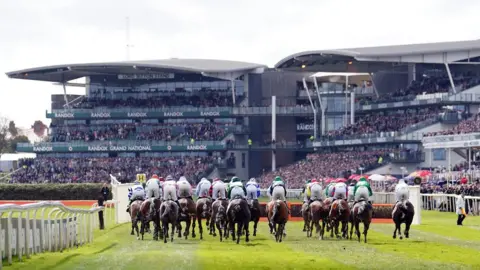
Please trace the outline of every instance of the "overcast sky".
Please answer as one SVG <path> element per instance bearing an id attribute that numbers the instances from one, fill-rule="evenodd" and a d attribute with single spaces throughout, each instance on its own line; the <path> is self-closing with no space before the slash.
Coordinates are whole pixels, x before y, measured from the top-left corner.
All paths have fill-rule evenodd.
<path id="1" fill-rule="evenodd" d="M 130 51 L 130 60 L 138 60 L 173 58 L 203 58 L 236 60 L 266 64 L 271 67 L 282 58 L 300 51 L 318 49 L 326 49 L 476 39 L 480 37 L 478 15 L 480 0 L 408 0 L 396 1 L 374 0 L 234 0 L 177 0 L 173 1 L 147 0 L 0 0 L 0 97 L 0 114 L 16 121 L 18 126 L 29 127 L 36 119 L 46 122 L 45 110 L 50 108 L 50 94 L 62 93 L 62 88 L 49 83 L 8 79 L 3 73 L 20 69 L 57 64 L 126 60 L 126 16 L 130 17 L 131 42 L 134 46 Z M 85 92 L 78 88 L 68 88 L 69 93 L 80 93 Z"/>

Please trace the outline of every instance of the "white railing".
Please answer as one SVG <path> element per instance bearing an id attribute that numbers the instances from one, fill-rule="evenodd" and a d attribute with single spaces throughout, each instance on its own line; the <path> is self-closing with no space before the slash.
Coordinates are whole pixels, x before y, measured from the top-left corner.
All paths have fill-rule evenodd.
<path id="1" fill-rule="evenodd" d="M 434 210 L 444 212 L 456 212 L 456 200 L 458 197 L 458 195 L 452 194 L 421 194 L 422 198 L 422 209 L 427 210 Z M 469 214 L 474 215 L 480 215 L 480 197 L 472 196 L 464 196 L 466 212 Z"/>
<path id="2" fill-rule="evenodd" d="M 104 206 L 103 207 L 105 208 L 104 215 L 104 220 L 112 221 L 117 220 L 116 215 L 117 211 L 114 211 L 115 204 L 118 202 L 114 200 L 109 200 L 104 202 Z M 94 227 L 98 227 L 99 226 L 98 219 L 94 219 Z M 94 203 L 91 207 L 93 209 L 98 207 L 98 203 Z"/>
<path id="3" fill-rule="evenodd" d="M 11 264 L 13 255 L 17 255 L 20 262 L 24 254 L 29 259 L 31 254 L 41 253 L 47 251 L 54 252 L 81 245 L 93 241 L 93 234 L 95 214 L 104 209 L 104 207 L 98 207 L 87 210 L 88 209 L 71 208 L 64 205 L 60 202 L 53 202 L 46 201 L 21 205 L 11 204 L 0 205 L 0 250 L 2 255 L 2 259 L 6 258 L 8 263 Z M 3 264 L 0 260 L 0 270 Z M 39 216 L 37 214 L 40 209 Z M 15 212 L 16 216 L 12 216 Z"/>

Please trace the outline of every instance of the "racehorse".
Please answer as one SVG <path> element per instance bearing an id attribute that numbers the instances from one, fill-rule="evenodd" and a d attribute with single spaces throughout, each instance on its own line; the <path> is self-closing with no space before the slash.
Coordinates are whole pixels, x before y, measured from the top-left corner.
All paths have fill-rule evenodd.
<path id="1" fill-rule="evenodd" d="M 342 233 L 342 237 L 348 239 L 348 225 L 350 218 L 350 209 L 346 200 L 341 199 L 337 199 L 332 203 L 329 218 L 331 225 L 331 236 L 333 239 L 334 229 L 335 231 L 336 238 L 340 238 L 339 232 L 338 230 L 341 222 L 342 227 L 341 229 Z"/>
<path id="2" fill-rule="evenodd" d="M 179 212 L 178 206 L 175 202 L 171 200 L 167 200 L 161 204 L 160 211 L 160 219 L 162 224 L 162 228 L 164 243 L 167 243 L 168 235 L 169 224 L 171 224 L 172 228 L 172 230 L 170 236 L 170 241 L 173 242 L 173 240 L 175 232 L 175 228 L 177 225 L 178 214 Z"/>
<path id="3" fill-rule="evenodd" d="M 367 235 L 369 227 L 370 226 L 373 214 L 373 208 L 368 202 L 364 201 L 361 201 L 354 205 L 352 212 L 353 225 L 355 226 L 355 229 L 358 240 L 360 243 L 360 223 L 363 223 L 364 227 L 363 233 L 364 237 L 364 243 L 367 243 Z M 353 226 L 352 225 L 351 231 L 353 230 Z M 351 233 L 350 234 L 350 238 L 352 238 Z"/>
<path id="4" fill-rule="evenodd" d="M 140 238 L 139 233 L 138 222 L 141 221 L 141 214 L 140 210 L 142 202 L 143 201 L 136 200 L 131 204 L 129 214 L 130 212 L 132 226 L 131 235 L 134 235 L 134 229 L 136 232 L 137 236 L 137 240 L 141 239 Z"/>
<path id="5" fill-rule="evenodd" d="M 324 207 L 324 208 L 328 209 L 329 213 L 331 208 L 333 200 L 332 198 L 327 198 L 323 201 Z M 329 232 L 331 229 L 331 223 L 330 219 L 329 214 L 328 214 L 325 220 L 325 227 L 327 232 Z"/>
<path id="6" fill-rule="evenodd" d="M 310 228 L 310 219 L 311 215 L 309 210 L 309 206 L 308 202 L 304 202 L 301 209 L 301 213 L 304 221 L 303 232 L 307 232 L 307 236 L 308 236 Z"/>
<path id="7" fill-rule="evenodd" d="M 226 210 L 228 206 L 228 201 L 224 199 L 218 199 L 213 202 L 212 207 L 212 214 L 210 222 L 210 231 L 213 236 L 216 237 L 216 231 L 215 226 L 219 231 L 220 237 L 220 241 L 222 241 L 224 236 L 226 239 L 228 236 L 227 221 Z"/>
<path id="8" fill-rule="evenodd" d="M 206 225 L 208 229 L 210 227 L 209 224 L 212 215 L 211 210 L 212 212 L 212 202 L 210 198 L 201 198 L 197 200 L 196 205 L 196 218 L 198 222 L 200 237 L 201 241 L 203 238 L 203 233 L 202 218 L 206 219 Z"/>
<path id="9" fill-rule="evenodd" d="M 399 202 L 395 205 L 393 210 L 392 213 L 392 218 L 395 224 L 395 229 L 393 235 L 393 237 L 395 240 L 397 231 L 398 231 L 400 240 L 401 239 L 403 239 L 401 232 L 401 224 L 405 222 L 405 229 L 404 233 L 406 238 L 409 238 L 409 230 L 415 214 L 415 210 L 413 205 L 408 201 L 404 201 L 406 202 Z"/>
<path id="10" fill-rule="evenodd" d="M 154 225 L 154 230 L 153 239 L 158 241 L 159 237 L 159 233 L 161 238 L 163 233 L 160 232 L 160 226 L 159 215 L 158 210 L 160 209 L 161 201 L 158 199 L 153 199 L 153 201 L 150 199 L 147 200 L 143 201 L 140 207 L 141 219 L 141 226 L 140 233 L 142 237 L 142 240 L 144 240 L 144 236 L 145 230 L 150 221 L 153 221 Z M 154 203 L 153 209 L 153 213 L 151 210 L 151 206 L 152 202 Z"/>
<path id="11" fill-rule="evenodd" d="M 329 213 L 329 207 L 324 205 L 324 202 L 320 201 L 313 201 L 309 206 L 309 212 L 308 214 L 309 218 L 308 218 L 311 223 L 312 224 L 306 225 L 308 226 L 307 231 L 307 237 L 312 237 L 313 227 L 315 225 L 317 235 L 318 233 L 319 235 L 319 239 L 323 240 L 324 239 L 325 227 Z M 320 224 L 320 220 L 322 220 L 322 224 Z"/>
<path id="12" fill-rule="evenodd" d="M 192 238 L 196 237 L 195 231 L 196 221 L 196 205 L 194 201 L 190 198 L 180 198 L 178 201 L 180 207 L 179 211 L 178 224 L 177 222 L 178 235 L 179 239 L 181 236 L 181 232 L 182 228 L 181 223 L 182 221 L 186 223 L 186 227 L 184 233 L 185 240 L 186 239 L 188 239 L 189 232 L 191 224 L 192 226 Z M 192 221 L 193 221 L 193 225 L 192 225 Z"/>
<path id="13" fill-rule="evenodd" d="M 251 219 L 251 215 L 248 202 L 244 199 L 236 197 L 231 200 L 227 208 L 227 218 L 230 231 L 232 236 L 232 240 L 239 244 L 240 238 L 245 229 L 245 241 L 249 243 L 249 223 Z M 235 235 L 235 225 L 237 225 L 237 238 Z"/>
<path id="14" fill-rule="evenodd" d="M 275 200 L 268 203 L 266 207 L 270 230 L 271 233 L 275 232 L 275 236 L 276 242 L 282 242 L 282 238 L 286 235 L 285 230 L 285 226 L 288 220 L 288 207 L 284 201 L 280 200 Z"/>
<path id="15" fill-rule="evenodd" d="M 249 203 L 249 207 L 251 215 L 251 217 L 250 221 L 254 222 L 253 223 L 253 236 L 256 236 L 257 230 L 257 226 L 260 219 L 261 214 L 260 209 L 260 205 L 257 199 L 253 200 L 252 199 Z"/>

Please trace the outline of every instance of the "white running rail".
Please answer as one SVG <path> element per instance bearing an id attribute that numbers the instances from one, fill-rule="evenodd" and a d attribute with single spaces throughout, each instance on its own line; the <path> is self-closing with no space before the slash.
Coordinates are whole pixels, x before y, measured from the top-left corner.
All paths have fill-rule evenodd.
<path id="1" fill-rule="evenodd" d="M 0 205 L 0 251 L 3 259 L 7 259 L 8 264 L 12 264 L 12 256 L 16 255 L 21 262 L 23 255 L 29 258 L 33 254 L 45 252 L 52 252 L 59 251 L 84 244 L 93 241 L 93 234 L 95 214 L 104 209 L 104 207 L 97 207 L 89 209 L 70 208 L 57 201 L 42 201 L 44 202 L 31 203 L 22 205 L 10 204 L 6 204 Z M 2 261 L 0 261 L 0 270 L 2 267 Z"/>

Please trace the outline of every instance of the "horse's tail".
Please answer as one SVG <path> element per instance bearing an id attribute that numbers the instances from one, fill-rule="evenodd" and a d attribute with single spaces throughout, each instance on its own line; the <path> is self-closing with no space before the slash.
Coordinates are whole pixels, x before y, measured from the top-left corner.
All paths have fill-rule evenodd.
<path id="1" fill-rule="evenodd" d="M 365 201 L 363 201 L 358 205 L 357 210 L 358 208 L 357 213 L 359 216 L 362 215 L 365 210 L 365 203 L 366 205 Z"/>
<path id="2" fill-rule="evenodd" d="M 208 213 L 208 207 L 207 203 L 208 203 L 207 199 L 204 199 L 204 203 L 202 209 L 202 217 L 206 217 Z"/>
<path id="3" fill-rule="evenodd" d="M 168 202 L 165 204 L 165 208 L 161 217 L 162 219 L 166 218 L 169 214 L 171 210 L 171 204 L 172 203 Z"/>

